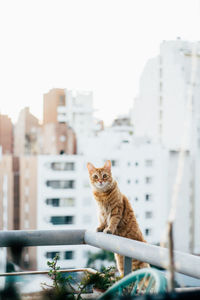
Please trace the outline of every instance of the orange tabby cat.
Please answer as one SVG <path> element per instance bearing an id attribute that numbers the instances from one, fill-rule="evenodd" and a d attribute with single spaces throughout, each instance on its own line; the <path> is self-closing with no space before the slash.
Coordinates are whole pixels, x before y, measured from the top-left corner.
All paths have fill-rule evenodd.
<path id="1" fill-rule="evenodd" d="M 98 232 L 103 232 L 109 234 L 113 234 L 131 239 L 140 241 L 145 242 L 134 214 L 133 210 L 129 201 L 120 191 L 118 187 L 117 182 L 112 178 L 111 169 L 111 163 L 108 159 L 105 164 L 103 168 L 96 168 L 90 163 L 86 164 L 88 169 L 91 183 L 93 188 L 93 193 L 99 207 L 99 221 L 100 223 L 97 229 Z M 115 254 L 118 270 L 122 276 L 124 271 L 123 260 L 123 256 L 116 254 Z M 132 264 L 132 269 L 134 270 L 142 268 L 149 267 L 147 263 L 142 262 L 133 259 Z"/>

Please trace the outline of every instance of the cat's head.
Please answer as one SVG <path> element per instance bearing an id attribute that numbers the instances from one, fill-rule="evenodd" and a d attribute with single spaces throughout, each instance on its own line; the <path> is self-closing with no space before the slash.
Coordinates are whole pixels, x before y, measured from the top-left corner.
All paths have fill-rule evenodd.
<path id="1" fill-rule="evenodd" d="M 109 160 L 107 160 L 102 168 L 95 168 L 93 164 L 89 163 L 88 162 L 87 166 L 89 173 L 90 180 L 93 188 L 99 191 L 105 192 L 111 188 L 113 183 L 113 180 L 111 172 L 111 161 Z"/>

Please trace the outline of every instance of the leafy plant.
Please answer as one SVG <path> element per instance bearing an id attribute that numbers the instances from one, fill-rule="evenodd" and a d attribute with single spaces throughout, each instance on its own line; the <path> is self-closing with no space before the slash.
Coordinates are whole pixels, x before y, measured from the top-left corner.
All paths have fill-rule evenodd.
<path id="1" fill-rule="evenodd" d="M 116 282 L 120 278 L 115 277 L 115 268 L 113 267 L 107 267 L 109 268 L 104 268 L 102 272 L 97 272 L 93 274 L 91 274 L 87 273 L 83 278 L 81 282 L 81 285 L 85 287 L 89 285 L 91 285 L 95 288 L 104 291 L 106 290 Z"/>
<path id="2" fill-rule="evenodd" d="M 68 277 L 63 276 L 61 272 L 60 273 L 60 268 L 57 264 L 59 257 L 57 254 L 56 255 L 53 259 L 53 261 L 47 261 L 47 265 L 49 266 L 50 270 L 48 274 L 49 276 L 52 280 L 53 281 L 53 285 L 48 285 L 44 283 L 41 285 L 45 288 L 46 296 L 50 297 L 54 297 L 54 298 L 62 296 L 66 296 L 66 299 L 75 299 L 74 295 L 76 291 L 75 290 L 71 283 L 73 280 L 72 276 L 66 276 Z"/>
<path id="3" fill-rule="evenodd" d="M 81 283 L 77 283 L 72 276 L 63 276 L 61 272 L 60 273 L 60 268 L 57 264 L 59 257 L 57 254 L 52 261 L 48 261 L 47 264 L 49 266 L 50 270 L 48 274 L 53 281 L 53 285 L 48 285 L 44 283 L 42 284 L 45 289 L 44 294 L 44 299 L 75 299 L 79 300 L 82 299 L 81 295 L 87 292 L 88 288 L 92 287 L 103 291 L 107 290 L 111 286 L 120 278 L 115 278 L 115 267 L 111 267 L 105 268 L 101 272 L 97 272 L 93 274 L 86 272 L 84 277 L 82 278 Z"/>

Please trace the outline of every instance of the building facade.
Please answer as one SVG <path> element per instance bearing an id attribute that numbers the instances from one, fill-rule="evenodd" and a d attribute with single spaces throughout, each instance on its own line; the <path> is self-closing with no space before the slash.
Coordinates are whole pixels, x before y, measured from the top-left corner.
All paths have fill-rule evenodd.
<path id="1" fill-rule="evenodd" d="M 1 115 L 0 113 L 0 145 L 2 148 L 2 153 L 5 154 L 12 154 L 13 152 L 13 127 L 11 119 L 6 115 Z"/>
<path id="2" fill-rule="evenodd" d="M 197 121 L 199 117 L 200 107 L 199 101 L 200 89 L 200 58 L 199 54 L 200 48 L 200 43 L 195 44 L 178 39 L 175 41 L 164 41 L 160 47 L 160 54 L 147 62 L 141 76 L 139 92 L 139 96 L 136 98 L 133 113 L 133 122 L 136 136 L 147 136 L 156 142 L 160 142 L 168 148 L 172 150 L 178 150 L 182 144 L 182 139 L 185 129 L 189 137 L 185 146 L 188 150 L 190 148 L 192 139 L 195 133 L 193 129 L 193 123 Z M 193 65 L 192 53 L 194 47 L 195 49 L 194 67 Z M 188 105 L 188 100 L 192 100 L 190 104 L 193 105 L 193 112 Z M 189 124 L 188 130 L 185 125 L 186 120 Z M 196 130 L 199 130 L 199 125 L 197 125 Z M 196 113 L 194 115 L 194 109 Z"/>
<path id="3" fill-rule="evenodd" d="M 39 154 L 41 151 L 41 147 L 39 138 L 41 127 L 39 123 L 39 121 L 35 116 L 31 114 L 28 107 L 25 107 L 25 108 L 21 110 L 16 125 L 15 123 L 14 132 L 14 154 L 15 156 L 35 154 Z"/>

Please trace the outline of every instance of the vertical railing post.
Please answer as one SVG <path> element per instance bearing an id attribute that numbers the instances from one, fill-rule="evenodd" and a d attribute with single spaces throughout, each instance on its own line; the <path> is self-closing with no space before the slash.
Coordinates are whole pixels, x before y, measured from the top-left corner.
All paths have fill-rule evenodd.
<path id="1" fill-rule="evenodd" d="M 132 258 L 125 256 L 124 259 L 124 276 L 125 276 L 132 272 Z"/>

